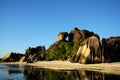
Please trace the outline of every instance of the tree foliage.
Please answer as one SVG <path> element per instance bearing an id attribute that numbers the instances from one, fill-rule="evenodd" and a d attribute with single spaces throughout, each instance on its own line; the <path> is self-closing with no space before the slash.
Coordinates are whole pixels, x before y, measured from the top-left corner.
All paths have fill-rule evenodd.
<path id="1" fill-rule="evenodd" d="M 73 43 L 63 40 L 60 42 L 60 43 L 47 50 L 47 53 L 46 60 L 65 60 L 70 58 L 71 56 L 72 49 Z"/>
<path id="2" fill-rule="evenodd" d="M 74 55 L 75 54 L 80 46 L 80 45 L 82 42 L 82 40 L 80 40 L 75 43 L 64 40 L 60 40 L 62 41 L 59 41 L 55 43 L 46 51 L 45 46 L 40 46 L 33 48 L 30 47 L 26 50 L 25 55 L 28 59 L 29 56 L 34 56 L 34 60 L 38 61 L 39 60 L 48 60 L 46 61 L 53 60 L 67 60 L 71 58 L 73 54 Z"/>
<path id="3" fill-rule="evenodd" d="M 35 61 L 36 59 L 37 61 L 40 60 L 45 60 L 45 54 L 46 56 L 45 52 L 46 50 L 45 46 L 38 46 L 34 48 L 29 47 L 26 51 L 25 53 L 25 57 L 28 58 L 29 56 L 33 56 Z"/>

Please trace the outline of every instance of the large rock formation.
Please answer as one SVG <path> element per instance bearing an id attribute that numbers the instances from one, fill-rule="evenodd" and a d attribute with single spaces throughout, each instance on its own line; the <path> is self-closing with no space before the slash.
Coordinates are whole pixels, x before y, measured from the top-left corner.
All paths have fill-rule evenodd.
<path id="1" fill-rule="evenodd" d="M 83 41 L 83 42 L 80 46 L 76 54 L 75 52 L 71 59 L 71 62 L 77 62 L 85 64 L 88 63 L 96 63 L 111 62 L 119 62 L 120 60 L 120 36 L 116 37 L 111 37 L 107 39 L 103 38 L 100 42 L 100 40 L 98 36 L 93 36 L 89 37 Z"/>
<path id="2" fill-rule="evenodd" d="M 98 63 L 103 62 L 103 61 L 102 57 L 103 59 L 102 55 L 103 57 L 102 51 L 102 47 L 100 43 L 99 37 L 97 36 L 93 36 L 89 37 L 83 41 L 82 45 L 80 46 L 78 51 L 76 51 L 78 52 L 74 54 L 71 59 L 71 62 L 77 62 L 85 64 L 88 63 Z"/>
<path id="3" fill-rule="evenodd" d="M 98 35 L 93 33 L 94 32 L 91 32 L 87 30 L 80 30 L 77 28 L 73 28 L 69 34 L 69 35 L 66 33 L 68 32 L 62 32 L 58 34 L 58 41 L 57 41 L 52 45 L 50 46 L 48 50 L 54 48 L 56 46 L 57 46 L 62 43 L 62 39 L 64 42 L 67 36 L 68 35 L 68 40 L 69 38 L 68 42 L 73 42 L 73 47 L 74 47 L 74 44 L 77 44 L 75 43 L 81 40 L 83 41 L 82 45 L 80 45 L 79 49 L 77 46 L 78 50 L 76 53 L 77 48 L 75 51 L 74 48 L 71 48 L 73 49 L 72 51 L 74 52 L 70 53 L 74 55 L 72 56 L 70 61 L 73 62 L 77 62 L 86 64 L 87 63 L 96 63 L 109 62 L 120 61 L 120 57 L 119 59 L 120 53 L 120 37 L 112 37 L 107 39 L 103 38 L 101 41 Z M 59 53 L 61 51 L 59 47 L 58 49 Z"/>
<path id="4" fill-rule="evenodd" d="M 23 54 L 15 53 L 11 52 L 7 54 L 1 59 L 1 62 L 16 62 L 20 60 L 20 58 L 24 56 Z"/>
<path id="5" fill-rule="evenodd" d="M 33 48 L 30 47 L 26 50 L 25 55 L 13 53 L 13 52 L 6 55 L 2 58 L 1 57 L 0 61 L 5 62 L 13 62 L 17 61 L 24 62 L 22 61 L 32 62 L 40 60 L 69 60 L 69 58 L 71 62 L 77 62 L 85 64 L 88 63 L 94 63 L 111 62 L 116 62 L 120 61 L 120 36 L 117 37 L 103 38 L 101 41 L 98 35 L 91 32 L 87 30 L 78 30 L 80 29 L 76 28 L 77 27 L 73 28 L 69 34 L 66 32 L 60 32 L 57 37 L 57 41 L 48 48 L 46 52 L 46 50 L 44 46 L 40 46 Z M 65 39 L 68 37 L 68 40 Z"/>
<path id="6" fill-rule="evenodd" d="M 68 33 L 66 32 L 60 32 L 58 35 L 57 39 L 58 41 L 62 40 L 66 40 L 66 38 L 68 35 Z"/>
<path id="7" fill-rule="evenodd" d="M 81 39 L 83 40 L 86 39 L 86 38 L 91 36 L 95 34 L 92 32 L 87 31 L 89 30 L 79 30 L 79 29 L 75 27 L 76 28 L 73 28 L 69 34 L 69 41 L 74 42 L 75 42 Z"/>
<path id="8" fill-rule="evenodd" d="M 102 41 L 102 42 L 103 50 L 102 48 L 104 55 L 106 63 L 107 62 L 116 62 L 120 61 L 120 36 L 116 37 L 111 37 L 107 39 L 103 38 Z"/>

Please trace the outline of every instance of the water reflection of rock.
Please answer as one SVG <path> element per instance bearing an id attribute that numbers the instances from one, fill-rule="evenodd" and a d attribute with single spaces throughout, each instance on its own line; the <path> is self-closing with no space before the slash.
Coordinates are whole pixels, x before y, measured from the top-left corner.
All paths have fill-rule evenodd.
<path id="1" fill-rule="evenodd" d="M 66 71 L 56 71 L 48 69 L 44 69 L 32 67 L 26 67 L 25 72 L 24 70 L 25 80 L 73 80 L 73 79 L 71 75 L 71 73 L 69 73 Z"/>
<path id="2" fill-rule="evenodd" d="M 5 72 L 10 75 L 11 74 L 16 74 L 23 73 L 23 71 L 15 70 L 6 70 Z"/>
<path id="3" fill-rule="evenodd" d="M 33 67 L 26 67 L 25 72 L 24 70 L 25 80 L 114 80 L 112 79 L 119 80 L 120 79 L 120 75 L 115 75 L 107 74 L 96 72 L 91 71 L 79 70 L 80 71 L 77 70 L 73 71 L 75 70 L 71 71 L 58 71 L 46 69 L 42 69 Z"/>
<path id="4" fill-rule="evenodd" d="M 81 70 L 79 71 L 71 71 L 71 73 L 73 80 L 120 80 L 120 75 L 108 74 L 98 72 L 90 71 Z"/>
<path id="5" fill-rule="evenodd" d="M 5 65 L 7 66 L 5 72 L 10 75 L 11 74 L 17 74 L 25 72 L 24 71 L 24 70 L 23 66 L 15 65 Z"/>
<path id="6" fill-rule="evenodd" d="M 74 80 L 104 80 L 105 78 L 104 74 L 103 73 L 93 72 L 81 70 L 79 71 L 75 71 L 71 72 L 72 76 L 73 76 Z"/>

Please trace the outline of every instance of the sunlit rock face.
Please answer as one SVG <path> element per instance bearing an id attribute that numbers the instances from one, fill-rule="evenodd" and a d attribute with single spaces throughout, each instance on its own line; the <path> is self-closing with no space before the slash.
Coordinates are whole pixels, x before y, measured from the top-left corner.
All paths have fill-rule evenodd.
<path id="1" fill-rule="evenodd" d="M 66 38 L 68 35 L 68 33 L 66 32 L 60 32 L 57 37 L 57 41 L 64 40 L 66 40 Z"/>
<path id="2" fill-rule="evenodd" d="M 116 37 L 112 37 L 105 39 L 104 37 L 102 40 L 103 51 L 106 63 L 107 62 L 116 62 L 120 61 L 120 36 Z"/>
<path id="3" fill-rule="evenodd" d="M 73 28 L 69 34 L 69 38 L 68 36 L 70 42 L 74 42 L 74 43 L 79 40 L 82 39 L 82 40 L 86 39 L 86 38 L 91 36 L 95 34 L 94 33 L 87 30 L 79 30 L 79 29 L 75 27 L 76 28 Z"/>
<path id="4" fill-rule="evenodd" d="M 11 53 L 7 53 L 4 57 L 3 55 L 2 61 L 7 60 L 5 59 L 9 58 L 12 53 L 10 52 Z"/>
<path id="5" fill-rule="evenodd" d="M 102 55 L 103 57 L 102 52 L 102 47 L 100 43 L 99 37 L 97 36 L 93 36 L 89 37 L 83 41 L 83 42 L 79 48 L 79 51 L 78 49 L 77 53 L 74 54 L 71 59 L 71 62 L 78 62 L 83 64 L 92 63 L 99 63 L 103 62 L 103 61 L 102 57 L 103 59 Z"/>
<path id="6" fill-rule="evenodd" d="M 20 58 L 19 62 L 25 62 L 26 61 L 25 56 L 24 56 Z"/>
<path id="7" fill-rule="evenodd" d="M 3 62 L 15 62 L 21 60 L 19 59 L 25 55 L 17 53 L 9 52 L 11 53 L 6 54 L 1 60 Z"/>

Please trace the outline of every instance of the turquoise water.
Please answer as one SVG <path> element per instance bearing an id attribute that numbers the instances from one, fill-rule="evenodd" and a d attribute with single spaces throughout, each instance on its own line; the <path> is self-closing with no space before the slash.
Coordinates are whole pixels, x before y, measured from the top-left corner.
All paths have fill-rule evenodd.
<path id="1" fill-rule="evenodd" d="M 58 70 L 54 70 L 46 69 L 35 67 L 28 66 L 16 65 L 4 65 L 0 64 L 0 80 L 120 80 L 120 75 L 110 74 L 101 73 L 97 72 L 90 71 L 80 70 L 72 70 L 68 71 L 64 70 L 65 71 Z"/>

